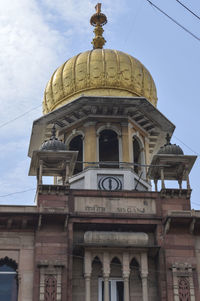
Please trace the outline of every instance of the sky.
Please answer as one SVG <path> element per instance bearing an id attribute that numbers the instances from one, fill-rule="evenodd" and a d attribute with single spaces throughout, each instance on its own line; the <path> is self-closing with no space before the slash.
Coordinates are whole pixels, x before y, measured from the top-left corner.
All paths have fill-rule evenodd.
<path id="1" fill-rule="evenodd" d="M 30 160 L 27 155 L 33 121 L 42 116 L 42 100 L 45 87 L 55 69 L 72 56 L 92 48 L 93 28 L 89 25 L 90 16 L 95 12 L 94 7 L 98 1 L 78 0 L 0 0 L 0 141 L 0 204 L 33 205 L 36 186 L 36 179 L 28 176 Z M 171 142 L 180 145 L 186 155 L 198 155 L 196 163 L 192 170 L 190 177 L 192 191 L 192 208 L 200 211 L 200 175 L 199 158 L 200 152 L 199 117 L 200 108 L 199 89 L 200 51 L 200 40 L 194 38 L 150 5 L 147 0 L 102 0 L 102 12 L 107 15 L 108 22 L 104 27 L 104 36 L 107 42 L 104 48 L 116 49 L 130 54 L 142 62 L 150 72 L 154 79 L 157 88 L 158 98 L 158 109 L 172 122 L 177 126 Z M 151 0 L 158 6 L 178 22 L 200 38 L 200 21 L 187 11 L 175 0 Z M 180 0 L 199 16 L 200 14 L 200 1 L 194 0 Z"/>

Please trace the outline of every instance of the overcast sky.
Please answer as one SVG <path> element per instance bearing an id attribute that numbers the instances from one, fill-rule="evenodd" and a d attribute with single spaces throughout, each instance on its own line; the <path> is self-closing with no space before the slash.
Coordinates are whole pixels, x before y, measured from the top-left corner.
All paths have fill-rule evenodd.
<path id="1" fill-rule="evenodd" d="M 0 142 L 0 204 L 33 204 L 36 185 L 36 180 L 28 175 L 30 160 L 27 156 L 32 123 L 36 119 L 42 115 L 42 105 L 43 93 L 47 82 L 56 68 L 72 56 L 92 48 L 93 29 L 89 24 L 90 17 L 94 12 L 94 7 L 98 1 L 78 0 L 0 0 Z M 107 15 L 108 23 L 104 28 L 104 36 L 107 41 L 105 48 L 117 49 L 128 53 L 140 60 L 151 73 L 156 83 L 158 96 L 158 109 L 171 121 L 177 126 L 171 141 L 181 146 L 185 154 L 192 155 L 200 154 L 199 115 L 200 110 L 199 83 L 200 55 L 200 42 L 173 23 L 154 8 L 145 0 L 104 0 L 102 4 L 102 11 Z M 172 17 L 200 38 L 200 21 L 178 4 L 177 0 L 151 0 Z M 200 209 L 200 172 L 199 156 L 190 176 L 192 190 L 192 208 Z M 186 5 L 200 16 L 200 1 L 194 0 L 181 0 Z"/>

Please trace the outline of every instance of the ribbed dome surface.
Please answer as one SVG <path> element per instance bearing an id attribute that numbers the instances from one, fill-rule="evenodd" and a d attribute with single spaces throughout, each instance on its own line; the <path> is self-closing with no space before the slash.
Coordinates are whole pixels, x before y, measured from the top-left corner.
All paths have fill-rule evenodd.
<path id="1" fill-rule="evenodd" d="M 147 98 L 156 107 L 157 99 L 156 88 L 152 77 L 149 72 L 138 60 L 131 56 L 120 51 L 107 49 L 95 49 L 93 50 L 84 52 L 73 57 L 67 61 L 55 71 L 47 85 L 44 95 L 43 106 L 44 113 L 47 113 L 63 105 L 72 101 L 76 98 L 82 95 L 107 96 L 139 96 Z"/>
<path id="2" fill-rule="evenodd" d="M 67 149 L 65 144 L 61 141 L 54 137 L 51 137 L 50 139 L 42 143 L 41 148 L 40 146 L 40 150 L 47 151 L 47 150 L 56 151 L 62 150 L 66 151 Z"/>
<path id="3" fill-rule="evenodd" d="M 162 146 L 158 152 L 157 154 L 165 154 L 180 155 L 184 155 L 183 151 L 180 146 L 179 146 L 175 144 L 167 144 L 163 146 Z"/>

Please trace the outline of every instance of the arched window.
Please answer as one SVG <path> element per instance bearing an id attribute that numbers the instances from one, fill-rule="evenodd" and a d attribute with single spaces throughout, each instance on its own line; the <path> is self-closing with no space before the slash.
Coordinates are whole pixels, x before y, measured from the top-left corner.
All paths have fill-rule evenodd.
<path id="1" fill-rule="evenodd" d="M 17 301 L 18 290 L 17 271 L 17 266 L 16 262 L 11 259 L 10 259 L 7 257 L 3 258 L 5 259 L 0 259 L 0 300 L 11 301 Z"/>
<path id="2" fill-rule="evenodd" d="M 109 289 L 110 301 L 124 301 L 124 284 L 122 276 L 122 266 L 120 260 L 116 257 L 114 257 L 111 262 L 110 265 L 109 287 Z M 104 299 L 104 280 L 103 278 L 99 278 L 99 301 L 103 301 Z"/>
<path id="3" fill-rule="evenodd" d="M 76 151 L 78 151 L 78 155 L 77 160 L 78 161 L 75 166 L 74 173 L 75 174 L 76 174 L 82 171 L 83 169 L 83 142 L 82 135 L 78 135 L 72 139 L 69 144 L 69 150 Z"/>
<path id="4" fill-rule="evenodd" d="M 119 166 L 119 145 L 117 133 L 112 130 L 107 129 L 100 132 L 99 141 L 99 162 L 111 162 L 111 164 L 101 163 L 100 166 L 102 168 L 118 168 Z"/>
<path id="5" fill-rule="evenodd" d="M 133 258 L 130 263 L 130 275 L 129 280 L 130 278 L 130 300 L 142 300 L 142 283 L 140 273 L 140 267 L 137 260 L 134 258 Z"/>

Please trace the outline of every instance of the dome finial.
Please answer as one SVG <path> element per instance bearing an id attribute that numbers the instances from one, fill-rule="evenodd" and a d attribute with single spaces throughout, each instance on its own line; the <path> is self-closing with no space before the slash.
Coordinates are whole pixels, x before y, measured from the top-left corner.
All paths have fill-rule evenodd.
<path id="1" fill-rule="evenodd" d="M 55 139 L 56 141 L 56 129 L 55 124 L 54 124 L 51 131 L 52 133 L 51 139 Z"/>
<path id="2" fill-rule="evenodd" d="M 170 135 L 169 134 L 168 132 L 165 139 L 166 139 L 166 144 L 164 145 L 171 145 L 170 141 L 171 139 Z"/>
<path id="3" fill-rule="evenodd" d="M 95 27 L 94 31 L 95 35 L 95 37 L 91 43 L 93 44 L 93 48 L 96 49 L 102 49 L 106 41 L 102 35 L 104 31 L 102 27 L 103 26 L 107 23 L 107 17 L 102 13 L 101 12 L 101 3 L 97 3 L 96 7 L 95 5 L 96 13 L 91 17 L 90 22 L 90 24 Z"/>

